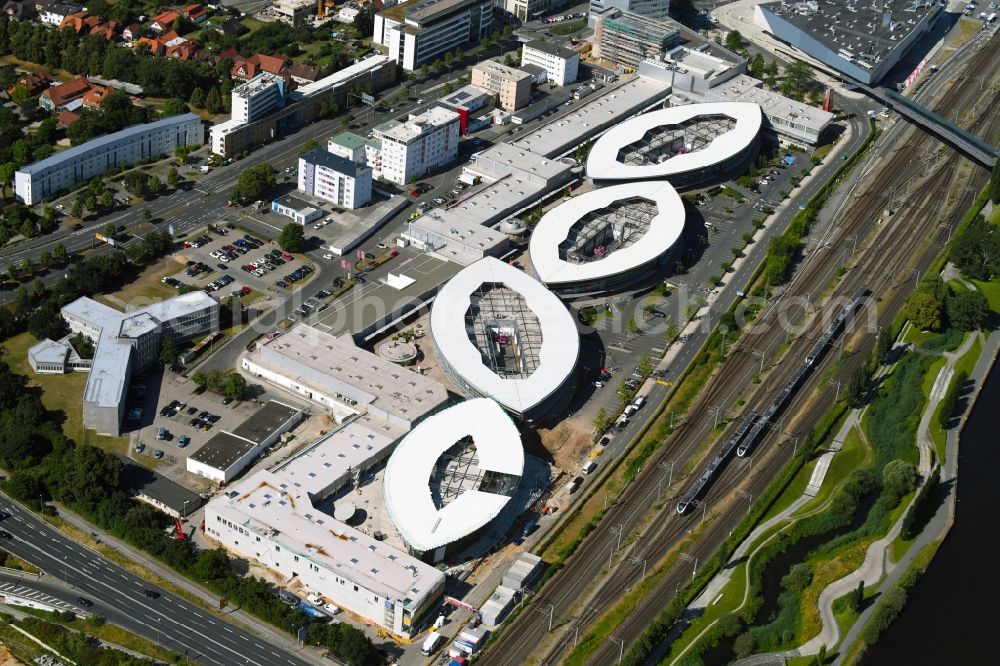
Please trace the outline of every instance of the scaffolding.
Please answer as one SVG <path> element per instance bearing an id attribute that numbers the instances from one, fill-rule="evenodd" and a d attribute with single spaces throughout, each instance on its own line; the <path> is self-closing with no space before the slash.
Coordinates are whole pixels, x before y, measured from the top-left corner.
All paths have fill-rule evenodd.
<path id="1" fill-rule="evenodd" d="M 603 259 L 620 250 L 630 246 L 639 241 L 647 232 L 652 220 L 658 212 L 656 203 L 641 197 L 633 197 L 617 201 L 607 207 L 592 211 L 578 220 L 570 229 L 565 240 L 557 246 L 560 259 L 571 263 L 582 264 Z"/>
<path id="2" fill-rule="evenodd" d="M 441 455 L 436 463 L 430 479 L 431 496 L 436 508 L 440 510 L 459 497 L 464 492 L 473 490 L 512 497 L 517 488 L 520 476 L 480 469 L 476 446 L 471 436 L 466 436 L 457 442 Z"/>
<path id="3" fill-rule="evenodd" d="M 602 17 L 595 32 L 599 36 L 600 58 L 612 61 L 619 65 L 628 65 L 636 68 L 643 59 L 662 56 L 669 49 L 682 43 L 683 40 L 678 29 L 667 22 L 625 11 L 611 12 L 607 17 Z"/>
<path id="4" fill-rule="evenodd" d="M 537 316 L 528 306 L 524 298 L 520 293 L 501 284 L 484 283 L 471 295 L 470 306 L 465 315 L 467 335 L 480 352 L 485 365 L 502 378 L 527 378 L 536 370 L 540 362 L 539 353 L 542 342 L 541 326 Z"/>
<path id="5" fill-rule="evenodd" d="M 698 151 L 708 146 L 715 138 L 735 128 L 737 122 L 729 116 L 713 114 L 695 117 L 680 123 L 663 125 L 653 128 L 645 133 L 642 138 L 621 148 L 616 159 L 623 164 L 633 166 L 644 166 L 661 163 L 678 154 Z"/>

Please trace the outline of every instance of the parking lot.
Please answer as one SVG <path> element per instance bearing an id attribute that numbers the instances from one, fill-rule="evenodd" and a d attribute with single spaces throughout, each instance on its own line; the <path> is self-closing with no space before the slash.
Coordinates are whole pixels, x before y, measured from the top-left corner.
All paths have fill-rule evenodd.
<path id="1" fill-rule="evenodd" d="M 190 238 L 182 244 L 178 259 L 186 264 L 186 268 L 175 275 L 164 278 L 164 282 L 179 289 L 184 285 L 203 288 L 220 299 L 231 296 L 252 299 L 254 293 L 275 292 L 294 283 L 287 280 L 289 275 L 295 273 L 300 280 L 313 270 L 309 262 L 276 248 L 270 242 L 237 229 L 217 227 L 213 230 Z"/>

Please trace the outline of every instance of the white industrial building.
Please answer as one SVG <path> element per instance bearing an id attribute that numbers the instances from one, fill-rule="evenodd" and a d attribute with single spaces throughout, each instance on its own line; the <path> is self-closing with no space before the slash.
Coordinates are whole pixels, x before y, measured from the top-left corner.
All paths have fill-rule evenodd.
<path id="1" fill-rule="evenodd" d="M 533 273 L 547 288 L 560 295 L 582 295 L 619 291 L 638 282 L 658 277 L 684 232 L 685 216 L 683 201 L 669 182 L 657 180 L 623 184 L 594 189 L 566 200 L 545 214 L 533 230 L 529 247 Z"/>
<path id="2" fill-rule="evenodd" d="M 441 368 L 466 397 L 491 397 L 517 417 L 529 422 L 538 422 L 558 415 L 571 400 L 577 381 L 577 365 L 580 343 L 575 322 L 564 304 L 538 281 L 507 263 L 488 256 L 463 269 L 439 290 L 431 311 L 430 324 L 431 334 Z"/>
<path id="3" fill-rule="evenodd" d="M 490 33 L 494 0 L 409 0 L 375 14 L 373 43 L 388 47 L 389 58 L 401 65 L 406 72 L 418 69 L 424 64 L 443 57 L 444 53 L 469 46 L 475 46 Z"/>
<path id="4" fill-rule="evenodd" d="M 595 14 L 610 8 L 615 8 L 654 18 L 668 18 L 669 0 L 590 0 L 590 10 L 588 16 L 592 18 Z"/>
<path id="5" fill-rule="evenodd" d="M 305 225 L 315 221 L 323 217 L 325 213 L 322 209 L 312 203 L 287 194 L 271 202 L 271 211 L 289 218 L 301 225 Z"/>
<path id="6" fill-rule="evenodd" d="M 303 418 L 302 410 L 271 400 L 232 431 L 220 431 L 215 434 L 187 459 L 186 465 L 187 471 L 220 484 L 227 483 L 237 476 L 267 448 L 274 444 L 282 435 L 295 427 Z"/>
<path id="7" fill-rule="evenodd" d="M 305 194 L 330 202 L 343 208 L 354 209 L 367 205 L 372 199 L 372 168 L 349 160 L 321 149 L 317 148 L 299 157 L 298 170 L 298 189 Z"/>
<path id="8" fill-rule="evenodd" d="M 85 427 L 94 429 L 98 434 L 118 436 L 126 405 L 128 387 L 132 374 L 148 367 L 158 361 L 163 339 L 168 337 L 178 344 L 217 331 L 219 326 L 219 304 L 203 291 L 195 291 L 135 310 L 123 313 L 86 297 L 82 297 L 64 306 L 60 312 L 73 333 L 80 333 L 93 341 L 95 346 L 83 399 L 83 419 Z"/>
<path id="9" fill-rule="evenodd" d="M 456 160 L 460 133 L 460 118 L 457 112 L 441 107 L 433 107 L 419 114 L 410 114 L 406 121 L 391 120 L 374 128 L 374 137 L 380 144 L 380 169 L 382 177 L 389 181 L 406 186 L 412 179 L 419 178 L 433 169 L 444 166 Z"/>
<path id="10" fill-rule="evenodd" d="M 205 510 L 205 533 L 230 551 L 260 563 L 287 579 L 294 579 L 332 603 L 398 635 L 411 638 L 420 628 L 424 617 L 436 607 L 444 591 L 445 575 L 441 571 L 323 512 L 318 506 L 337 492 L 356 474 L 355 470 L 387 455 L 390 440 L 353 423 L 332 433 L 271 470 L 259 471 L 208 503 Z M 349 500 L 336 500 L 335 511 Z"/>
<path id="11" fill-rule="evenodd" d="M 354 415 L 366 413 L 371 421 L 390 431 L 405 432 L 419 420 L 447 403 L 448 397 L 446 388 L 435 380 L 402 367 L 358 347 L 349 335 L 335 336 L 304 324 L 298 324 L 281 336 L 259 344 L 255 350 L 241 358 L 241 367 L 245 372 L 305 398 L 330 410 L 338 422 Z"/>
<path id="12" fill-rule="evenodd" d="M 60 191 L 66 191 L 111 169 L 168 154 L 181 145 L 202 145 L 204 141 L 204 129 L 200 117 L 191 112 L 168 117 L 151 123 L 136 125 L 111 134 L 98 137 L 81 144 L 56 153 L 44 159 L 22 167 L 14 175 L 16 196 L 26 204 L 33 205 Z"/>
<path id="13" fill-rule="evenodd" d="M 285 92 L 285 78 L 265 72 L 234 88 L 231 94 L 231 105 L 232 121 L 238 123 L 247 123 L 258 119 L 284 106 Z"/>
<path id="14" fill-rule="evenodd" d="M 483 527 L 494 527 L 497 520 L 511 520 L 517 508 L 511 500 L 524 472 L 524 453 L 518 428 L 507 413 L 492 399 L 479 398 L 465 401 L 439 412 L 424 420 L 402 439 L 389 460 L 384 478 L 383 487 L 387 511 L 412 553 L 436 563 L 444 559 L 447 551 L 455 551 L 475 540 Z"/>
<path id="15" fill-rule="evenodd" d="M 677 188 L 698 187 L 744 171 L 756 156 L 764 116 L 757 104 L 740 102 L 693 104 L 672 107 L 639 115 L 617 125 L 595 141 L 588 156 L 587 175 L 596 181 L 636 181 L 666 179 Z"/>
<path id="16" fill-rule="evenodd" d="M 577 79 L 580 56 L 578 52 L 555 44 L 539 40 L 534 40 L 523 45 L 522 52 L 521 66 L 534 65 L 541 67 L 546 71 L 548 82 L 563 86 L 573 83 Z"/>

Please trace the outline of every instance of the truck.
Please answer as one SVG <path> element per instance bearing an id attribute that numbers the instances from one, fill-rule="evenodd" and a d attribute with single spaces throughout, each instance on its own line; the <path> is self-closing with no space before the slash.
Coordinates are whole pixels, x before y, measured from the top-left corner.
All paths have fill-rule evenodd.
<path id="1" fill-rule="evenodd" d="M 422 644 L 421 651 L 424 656 L 430 656 L 434 654 L 443 640 L 443 636 L 435 631 L 431 631 Z"/>
<path id="2" fill-rule="evenodd" d="M 310 617 L 315 619 L 326 620 L 331 620 L 330 616 L 314 606 L 305 602 L 300 602 L 296 607 Z"/>
<path id="3" fill-rule="evenodd" d="M 118 247 L 118 243 L 113 236 L 107 236 L 101 233 L 95 233 L 95 240 L 106 243 L 116 248 Z"/>
<path id="4" fill-rule="evenodd" d="M 210 172 L 211 171 L 211 167 L 206 165 L 203 165 L 199 167 L 199 171 L 206 174 Z"/>

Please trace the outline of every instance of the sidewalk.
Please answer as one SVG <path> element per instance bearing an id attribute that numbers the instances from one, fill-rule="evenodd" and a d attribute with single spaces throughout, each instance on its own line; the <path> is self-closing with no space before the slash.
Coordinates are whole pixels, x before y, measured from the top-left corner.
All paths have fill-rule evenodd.
<path id="1" fill-rule="evenodd" d="M 300 656 L 320 663 L 321 657 L 309 648 L 304 648 L 291 636 L 285 634 L 275 627 L 237 608 L 231 608 L 223 612 L 218 612 L 219 596 L 184 577 L 166 565 L 90 523 L 61 504 L 54 503 L 58 508 L 60 517 L 79 529 L 100 539 L 102 543 L 117 551 L 133 562 L 138 564 L 201 600 L 221 617 L 231 622 L 241 624 L 268 641 Z"/>

